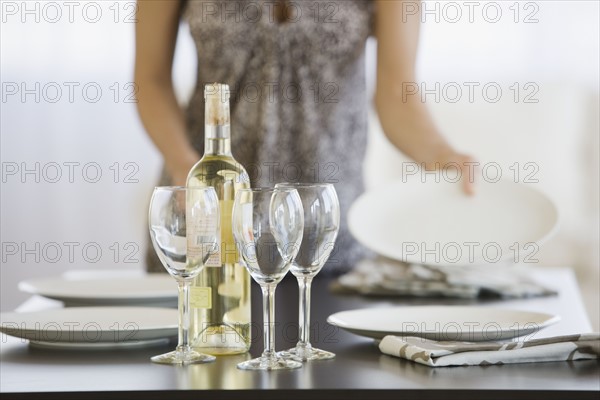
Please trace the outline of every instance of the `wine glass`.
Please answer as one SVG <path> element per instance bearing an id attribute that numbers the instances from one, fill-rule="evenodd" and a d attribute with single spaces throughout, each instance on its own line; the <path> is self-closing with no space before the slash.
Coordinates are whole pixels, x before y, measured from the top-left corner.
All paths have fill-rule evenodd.
<path id="1" fill-rule="evenodd" d="M 297 279 L 299 286 L 299 340 L 296 347 L 280 353 L 283 357 L 300 361 L 308 361 L 330 359 L 335 357 L 334 353 L 311 347 L 310 339 L 310 312 L 311 284 L 314 276 L 318 274 L 332 252 L 339 229 L 340 219 L 340 209 L 336 190 L 332 184 L 306 183 L 281 183 L 276 185 L 276 188 L 296 189 L 301 199 L 304 212 L 304 222 L 303 237 L 300 250 L 291 267 L 291 272 Z"/>
<path id="2" fill-rule="evenodd" d="M 300 367 L 301 363 L 278 356 L 275 350 L 274 321 L 274 298 L 276 286 L 287 273 L 299 249 L 303 231 L 303 212 L 300 198 L 296 189 L 241 189 L 236 194 L 233 210 L 232 224 L 235 240 L 244 263 L 251 276 L 261 287 L 263 296 L 264 350 L 260 357 L 237 364 L 238 368 L 248 370 L 264 370 L 291 369 Z"/>
<path id="3" fill-rule="evenodd" d="M 214 361 L 216 357 L 193 351 L 189 344 L 189 309 L 190 283 L 199 273 L 210 256 L 218 250 L 219 226 L 219 203 L 214 187 L 156 187 L 151 198 L 149 213 L 149 229 L 153 246 L 166 271 L 177 280 L 179 289 L 179 321 L 178 344 L 176 349 L 168 353 L 151 357 L 152 362 L 166 364 L 183 364 L 202 363 Z"/>

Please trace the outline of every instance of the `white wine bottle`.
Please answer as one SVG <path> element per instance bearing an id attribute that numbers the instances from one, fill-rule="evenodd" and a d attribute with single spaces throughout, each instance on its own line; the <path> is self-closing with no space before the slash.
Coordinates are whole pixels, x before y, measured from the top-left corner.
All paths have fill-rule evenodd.
<path id="1" fill-rule="evenodd" d="M 215 355 L 236 354 L 248 351 L 250 344 L 250 322 L 251 316 L 250 301 L 250 280 L 248 272 L 240 262 L 231 227 L 232 209 L 237 189 L 250 187 L 249 177 L 243 166 L 234 159 L 231 153 L 229 91 L 228 85 L 215 83 L 205 85 L 205 152 L 202 158 L 189 172 L 186 186 L 211 186 L 215 188 L 219 199 L 220 211 L 220 242 L 219 251 L 211 256 L 200 273 L 191 286 L 190 299 L 191 319 L 190 330 L 191 346 L 202 352 Z"/>

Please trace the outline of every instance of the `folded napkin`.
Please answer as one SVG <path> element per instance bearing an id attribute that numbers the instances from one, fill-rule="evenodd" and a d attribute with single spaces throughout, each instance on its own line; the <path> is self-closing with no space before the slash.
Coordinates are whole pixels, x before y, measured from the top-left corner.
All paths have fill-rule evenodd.
<path id="1" fill-rule="evenodd" d="M 474 298 L 488 296 L 507 298 L 518 298 L 540 296 L 555 295 L 556 291 L 544 287 L 532 281 L 528 276 L 527 269 L 517 265 L 500 265 L 460 267 L 456 266 L 446 267 L 440 267 L 410 264 L 381 257 L 374 259 L 366 259 L 359 262 L 353 270 L 334 281 L 332 288 L 333 292 L 344 293 L 351 292 L 369 295 L 394 295 L 428 297 Z"/>
<path id="2" fill-rule="evenodd" d="M 490 342 L 468 342 L 436 341 L 415 337 L 385 336 L 378 346 L 383 353 L 409 360 L 432 367 L 478 365 L 499 365 L 513 363 L 543 362 L 554 361 L 569 361 L 589 359 L 595 359 L 600 357 L 600 333 L 588 333 L 532 340 L 524 342 L 508 342 L 504 343 Z"/>

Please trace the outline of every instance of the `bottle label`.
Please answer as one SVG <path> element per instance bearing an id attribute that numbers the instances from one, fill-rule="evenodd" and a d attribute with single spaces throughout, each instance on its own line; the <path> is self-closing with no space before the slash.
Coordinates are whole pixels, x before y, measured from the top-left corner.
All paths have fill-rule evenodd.
<path id="1" fill-rule="evenodd" d="M 212 309 L 212 287 L 203 287 L 191 286 L 190 289 L 190 307 L 200 309 Z"/>
<path id="2" fill-rule="evenodd" d="M 205 264 L 205 267 L 221 267 L 221 254 L 220 249 L 219 249 L 209 257 Z"/>
<path id="3" fill-rule="evenodd" d="M 218 243 L 220 236 L 219 222 L 216 215 L 194 215 L 194 210 L 188 208 L 186 217 L 187 231 L 187 254 L 188 262 L 195 263 L 203 263 L 205 267 L 216 266 L 220 266 L 220 250 Z M 194 199 L 188 198 L 188 204 L 193 204 Z"/>

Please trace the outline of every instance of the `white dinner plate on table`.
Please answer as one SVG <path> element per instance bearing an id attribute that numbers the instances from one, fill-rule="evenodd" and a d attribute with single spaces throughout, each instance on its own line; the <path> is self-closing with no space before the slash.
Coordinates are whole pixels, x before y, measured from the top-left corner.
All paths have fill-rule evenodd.
<path id="1" fill-rule="evenodd" d="M 434 176 L 427 176 L 424 183 L 418 174 L 390 184 L 383 188 L 365 193 L 356 200 L 349 210 L 348 223 L 351 233 L 363 245 L 381 255 L 394 259 L 411 263 L 442 266 L 459 266 L 497 263 L 502 261 L 521 262 L 534 262 L 537 246 L 548 238 L 556 229 L 558 222 L 558 211 L 550 199 L 531 185 L 519 184 L 505 179 L 494 183 L 480 179 L 475 186 L 476 194 L 472 196 L 464 194 L 460 183 L 452 183 L 442 178 L 437 183 Z"/>
<path id="2" fill-rule="evenodd" d="M 0 332 L 15 337 L 28 340 L 35 346 L 48 348 L 89 349 L 105 349 L 127 347 L 138 347 L 163 343 L 176 336 L 178 329 L 178 311 L 174 309 L 145 307 L 77 307 L 71 308 L 56 309 L 33 312 L 13 312 L 0 314 Z"/>
<path id="3" fill-rule="evenodd" d="M 358 335 L 380 340 L 387 335 L 412 336 L 435 340 L 466 341 L 487 341 L 506 340 L 534 334 L 541 329 L 559 321 L 559 316 L 535 312 L 474 306 L 408 306 L 398 307 L 359 309 L 340 312 L 330 315 L 327 320 L 328 323 Z"/>
<path id="4" fill-rule="evenodd" d="M 51 278 L 23 281 L 19 283 L 19 289 L 25 292 L 38 295 L 56 300 L 63 301 L 67 307 L 72 306 L 118 306 L 122 305 L 176 307 L 178 294 L 176 281 L 169 274 L 149 274 L 138 276 L 106 277 L 85 279 Z"/>

